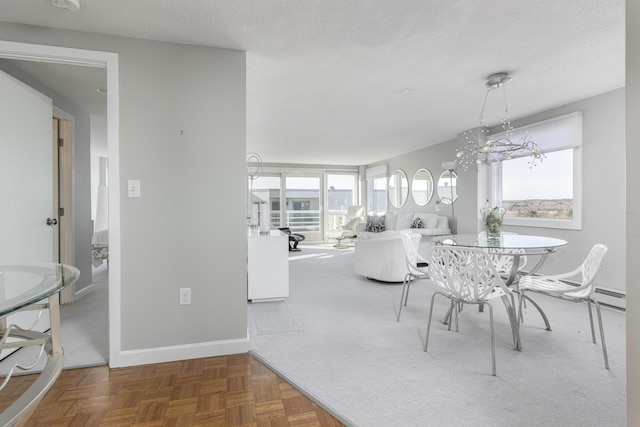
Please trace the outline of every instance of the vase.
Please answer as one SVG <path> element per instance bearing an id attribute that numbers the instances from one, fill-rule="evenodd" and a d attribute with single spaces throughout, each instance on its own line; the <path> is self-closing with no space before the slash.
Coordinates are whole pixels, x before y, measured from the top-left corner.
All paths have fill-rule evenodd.
<path id="1" fill-rule="evenodd" d="M 495 207 L 493 208 L 481 208 L 480 210 L 485 231 L 488 239 L 497 239 L 500 237 L 502 224 L 505 211 L 507 211 L 503 208 Z"/>

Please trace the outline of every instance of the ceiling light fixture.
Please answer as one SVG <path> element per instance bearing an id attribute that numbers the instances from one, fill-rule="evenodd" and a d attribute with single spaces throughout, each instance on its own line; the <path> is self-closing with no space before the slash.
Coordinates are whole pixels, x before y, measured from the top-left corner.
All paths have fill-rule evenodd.
<path id="1" fill-rule="evenodd" d="M 514 130 L 510 122 L 506 92 L 506 85 L 513 80 L 506 72 L 491 74 L 484 83 L 487 90 L 480 115 L 478 128 L 464 132 L 467 141 L 463 148 L 456 151 L 456 162 L 465 170 L 475 164 L 498 162 L 519 157 L 531 156 L 530 164 L 532 168 L 538 161 L 542 161 L 546 156 L 528 133 L 520 137 L 516 143 L 512 142 L 511 137 Z M 503 89 L 505 110 L 502 122 L 503 132 L 497 136 L 488 136 L 488 128 L 484 121 L 484 116 L 489 92 L 502 87 Z"/>
<path id="2" fill-rule="evenodd" d="M 79 10 L 80 7 L 79 0 L 51 0 L 53 5 L 56 7 L 64 9 L 70 11 L 74 12 L 78 10 Z"/>

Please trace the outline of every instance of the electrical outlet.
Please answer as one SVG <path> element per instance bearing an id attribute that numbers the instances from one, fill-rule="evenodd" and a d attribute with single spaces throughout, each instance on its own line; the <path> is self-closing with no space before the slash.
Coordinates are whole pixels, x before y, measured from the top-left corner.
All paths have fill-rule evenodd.
<path id="1" fill-rule="evenodd" d="M 179 299 L 179 304 L 182 305 L 190 305 L 191 303 L 191 288 L 180 288 Z"/>

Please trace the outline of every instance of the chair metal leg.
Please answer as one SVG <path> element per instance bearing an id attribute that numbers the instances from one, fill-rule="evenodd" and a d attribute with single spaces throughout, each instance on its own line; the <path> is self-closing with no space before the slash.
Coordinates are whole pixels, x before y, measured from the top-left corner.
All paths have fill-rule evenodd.
<path id="1" fill-rule="evenodd" d="M 510 296 L 510 300 L 506 295 L 501 298 L 503 302 L 509 318 L 511 326 L 513 342 L 514 342 L 514 348 L 519 351 L 521 350 L 520 340 L 519 335 L 519 326 L 518 315 L 519 311 L 516 307 L 513 292 Z"/>
<path id="2" fill-rule="evenodd" d="M 406 305 L 407 301 L 408 293 L 408 285 L 410 281 L 410 279 L 408 279 L 409 275 L 407 274 L 405 277 L 403 284 L 402 293 L 400 301 L 397 319 L 398 323 L 400 318 L 403 305 Z"/>
<path id="3" fill-rule="evenodd" d="M 452 312 L 452 307 L 451 305 L 449 309 L 448 309 L 442 322 L 444 325 L 448 325 L 450 321 Z"/>
<path id="4" fill-rule="evenodd" d="M 451 300 L 450 306 L 447 317 L 448 317 L 448 322 L 446 322 L 444 323 L 448 325 L 448 330 L 451 331 L 451 326 L 453 322 L 454 311 L 455 309 L 455 304 L 453 300 Z"/>
<path id="5" fill-rule="evenodd" d="M 546 330 L 551 331 L 550 323 L 546 315 L 540 306 L 531 298 L 526 295 L 525 295 L 524 291 L 521 293 L 523 301 L 525 299 L 529 301 L 537 310 L 540 314 L 544 321 Z M 522 311 L 523 302 L 521 300 L 520 305 L 520 310 L 519 308 L 520 314 Z M 522 314 L 519 315 L 522 317 Z"/>
<path id="6" fill-rule="evenodd" d="M 430 334 L 430 329 L 432 318 L 433 309 L 435 296 L 438 294 L 436 293 L 435 292 L 432 296 L 428 319 L 428 323 L 427 328 L 425 341 L 424 352 L 427 352 L 428 343 Z"/>
<path id="7" fill-rule="evenodd" d="M 458 316 L 459 310 L 457 310 L 454 308 L 455 318 L 455 322 L 456 332 L 459 332 L 459 318 Z M 454 307 L 456 306 L 459 304 L 455 304 Z"/>
<path id="8" fill-rule="evenodd" d="M 594 326 L 592 310 L 591 305 L 591 300 L 587 300 L 588 309 L 589 315 L 590 323 L 592 338 L 592 342 L 595 343 L 596 343 L 596 339 Z"/>
<path id="9" fill-rule="evenodd" d="M 489 306 L 491 336 L 492 356 L 492 375 L 496 377 L 496 371 L 495 350 L 495 334 L 494 330 L 493 313 L 492 305 L 488 303 L 487 302 L 488 308 Z"/>
<path id="10" fill-rule="evenodd" d="M 408 297 L 410 289 L 410 285 L 413 278 L 413 276 L 409 275 L 407 280 L 406 291 L 404 302 L 405 307 L 407 305 Z"/>
<path id="11" fill-rule="evenodd" d="M 604 360 L 606 369 L 609 370 L 609 365 L 607 352 L 606 348 L 606 344 L 603 325 L 602 320 L 600 305 L 597 301 L 594 301 L 594 305 L 595 304 L 598 317 L 598 321 L 600 330 L 601 340 L 603 351 Z"/>

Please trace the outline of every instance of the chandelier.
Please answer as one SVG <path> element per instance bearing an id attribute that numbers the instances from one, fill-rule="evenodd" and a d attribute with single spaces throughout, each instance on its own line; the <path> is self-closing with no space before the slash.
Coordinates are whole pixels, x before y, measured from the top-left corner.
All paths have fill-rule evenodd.
<path id="1" fill-rule="evenodd" d="M 513 80 L 506 72 L 500 72 L 489 76 L 485 84 L 487 90 L 480 115 L 478 128 L 464 132 L 466 142 L 463 148 L 456 150 L 456 161 L 465 171 L 473 165 L 509 160 L 513 158 L 531 156 L 530 167 L 535 166 L 536 162 L 544 160 L 545 155 L 529 134 L 519 137 L 516 143 L 511 140 L 514 130 L 510 122 L 506 94 L 506 85 Z M 487 101 L 490 91 L 503 87 L 504 103 L 504 115 L 501 121 L 504 131 L 498 136 L 489 136 L 487 126 L 484 121 L 484 116 Z"/>

